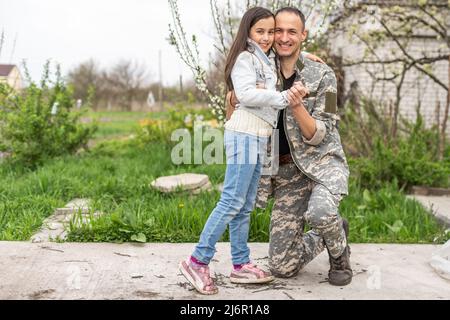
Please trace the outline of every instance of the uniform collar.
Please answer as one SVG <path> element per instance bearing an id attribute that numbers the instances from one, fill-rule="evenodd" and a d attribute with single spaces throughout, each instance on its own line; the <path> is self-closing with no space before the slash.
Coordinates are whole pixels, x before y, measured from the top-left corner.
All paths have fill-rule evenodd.
<path id="1" fill-rule="evenodd" d="M 299 59 L 297 60 L 296 67 L 296 73 L 298 74 L 303 71 L 303 70 L 305 66 L 305 61 L 303 55 L 300 53 Z"/>
<path id="2" fill-rule="evenodd" d="M 302 54 L 301 53 L 296 63 L 294 71 L 298 78 L 298 75 L 299 77 L 301 73 L 305 67 L 305 62 L 304 58 Z M 277 60 L 277 64 L 280 65 L 281 65 L 280 57 L 278 56 L 276 56 Z"/>

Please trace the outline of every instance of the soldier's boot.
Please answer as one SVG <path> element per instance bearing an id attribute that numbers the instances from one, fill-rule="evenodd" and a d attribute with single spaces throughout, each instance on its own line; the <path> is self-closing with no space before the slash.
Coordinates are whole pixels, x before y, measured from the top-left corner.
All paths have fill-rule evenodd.
<path id="1" fill-rule="evenodd" d="M 353 272 L 351 268 L 350 261 L 350 256 L 351 252 L 348 243 L 349 225 L 347 220 L 343 219 L 343 225 L 345 232 L 347 240 L 347 246 L 341 256 L 337 258 L 333 258 L 329 253 L 330 268 L 328 276 L 329 282 L 331 285 L 340 286 L 344 286 L 350 284 L 352 280 Z"/>

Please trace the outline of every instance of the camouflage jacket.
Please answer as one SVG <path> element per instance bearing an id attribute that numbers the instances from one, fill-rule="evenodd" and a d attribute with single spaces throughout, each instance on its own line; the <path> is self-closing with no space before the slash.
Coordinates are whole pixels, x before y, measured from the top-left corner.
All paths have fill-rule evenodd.
<path id="1" fill-rule="evenodd" d="M 316 121 L 317 132 L 311 140 L 307 140 L 302 134 L 289 106 L 286 110 L 284 116 L 285 130 L 293 159 L 297 167 L 309 178 L 325 186 L 333 194 L 348 195 L 349 168 L 346 160 L 337 126 L 340 119 L 337 108 L 337 84 L 336 77 L 332 69 L 326 65 L 314 62 L 300 57 L 296 67 L 296 81 L 301 81 L 309 89 L 310 93 L 304 100 L 304 104 L 310 114 Z M 262 176 L 258 192 L 257 206 L 263 209 L 266 205 L 268 198 L 272 193 L 272 176 Z"/>

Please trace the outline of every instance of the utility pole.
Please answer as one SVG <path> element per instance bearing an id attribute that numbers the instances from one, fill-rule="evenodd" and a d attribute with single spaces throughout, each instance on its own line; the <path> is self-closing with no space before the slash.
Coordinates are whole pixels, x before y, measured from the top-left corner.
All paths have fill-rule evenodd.
<path id="1" fill-rule="evenodd" d="M 10 58 L 9 63 L 10 64 L 12 64 L 13 59 L 16 47 L 18 34 L 16 33 L 13 43 L 13 45 Z"/>
<path id="2" fill-rule="evenodd" d="M 162 70 L 162 53 L 160 49 L 159 52 L 159 100 L 161 109 L 162 111 L 163 105 L 163 87 Z"/>
<path id="3" fill-rule="evenodd" d="M 180 76 L 180 81 L 179 79 L 180 83 L 180 92 L 182 95 L 183 91 L 183 77 L 181 73 Z"/>

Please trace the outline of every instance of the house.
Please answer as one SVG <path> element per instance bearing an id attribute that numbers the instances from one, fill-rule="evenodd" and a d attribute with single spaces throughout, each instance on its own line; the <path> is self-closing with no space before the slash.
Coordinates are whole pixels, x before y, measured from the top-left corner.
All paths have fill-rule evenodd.
<path id="1" fill-rule="evenodd" d="M 16 65 L 4 64 L 0 64 L 0 82 L 6 83 L 10 86 L 16 90 L 18 90 L 22 89 L 23 84 L 23 80 L 20 72 L 17 66 Z"/>
<path id="2" fill-rule="evenodd" d="M 384 31 L 380 22 L 384 9 L 389 9 L 392 13 L 400 7 L 405 8 L 413 14 L 421 14 L 419 6 L 410 1 L 394 0 L 372 1 L 354 1 L 355 5 L 344 13 L 339 13 L 334 16 L 331 25 L 336 26 L 328 35 L 332 55 L 342 62 L 340 73 L 342 73 L 340 88 L 341 101 L 352 95 L 357 87 L 357 92 L 391 107 L 399 101 L 399 114 L 411 120 L 415 119 L 418 106 L 426 124 L 430 126 L 439 123 L 443 123 L 444 115 L 447 104 L 450 72 L 449 49 L 450 19 L 446 18 L 450 14 L 447 1 L 433 0 L 427 2 L 435 4 L 444 22 L 439 25 L 446 30 L 441 33 L 447 34 L 447 39 L 438 36 L 431 31 L 418 24 L 414 25 L 410 36 L 406 37 L 400 35 L 396 40 L 405 44 L 406 52 L 412 57 L 419 59 L 423 58 L 431 60 L 439 56 L 444 58 L 437 61 L 433 61 L 428 65 L 420 65 L 424 69 L 429 70 L 438 82 L 427 76 L 412 65 L 406 72 L 399 93 L 397 89 L 401 77 L 397 77 L 394 81 L 389 80 L 396 73 L 392 72 L 393 63 L 380 64 L 367 62 L 367 60 L 375 60 L 374 56 L 384 61 L 393 61 L 402 57 L 402 51 L 394 41 L 380 41 L 373 51 L 368 50 L 361 33 L 375 31 Z M 368 51 L 375 53 L 370 59 L 366 59 Z M 426 17 L 433 23 L 434 17 Z M 400 30 L 393 28 L 394 33 Z M 356 28 L 360 34 L 355 33 Z M 365 60 L 365 63 L 358 63 Z"/>

